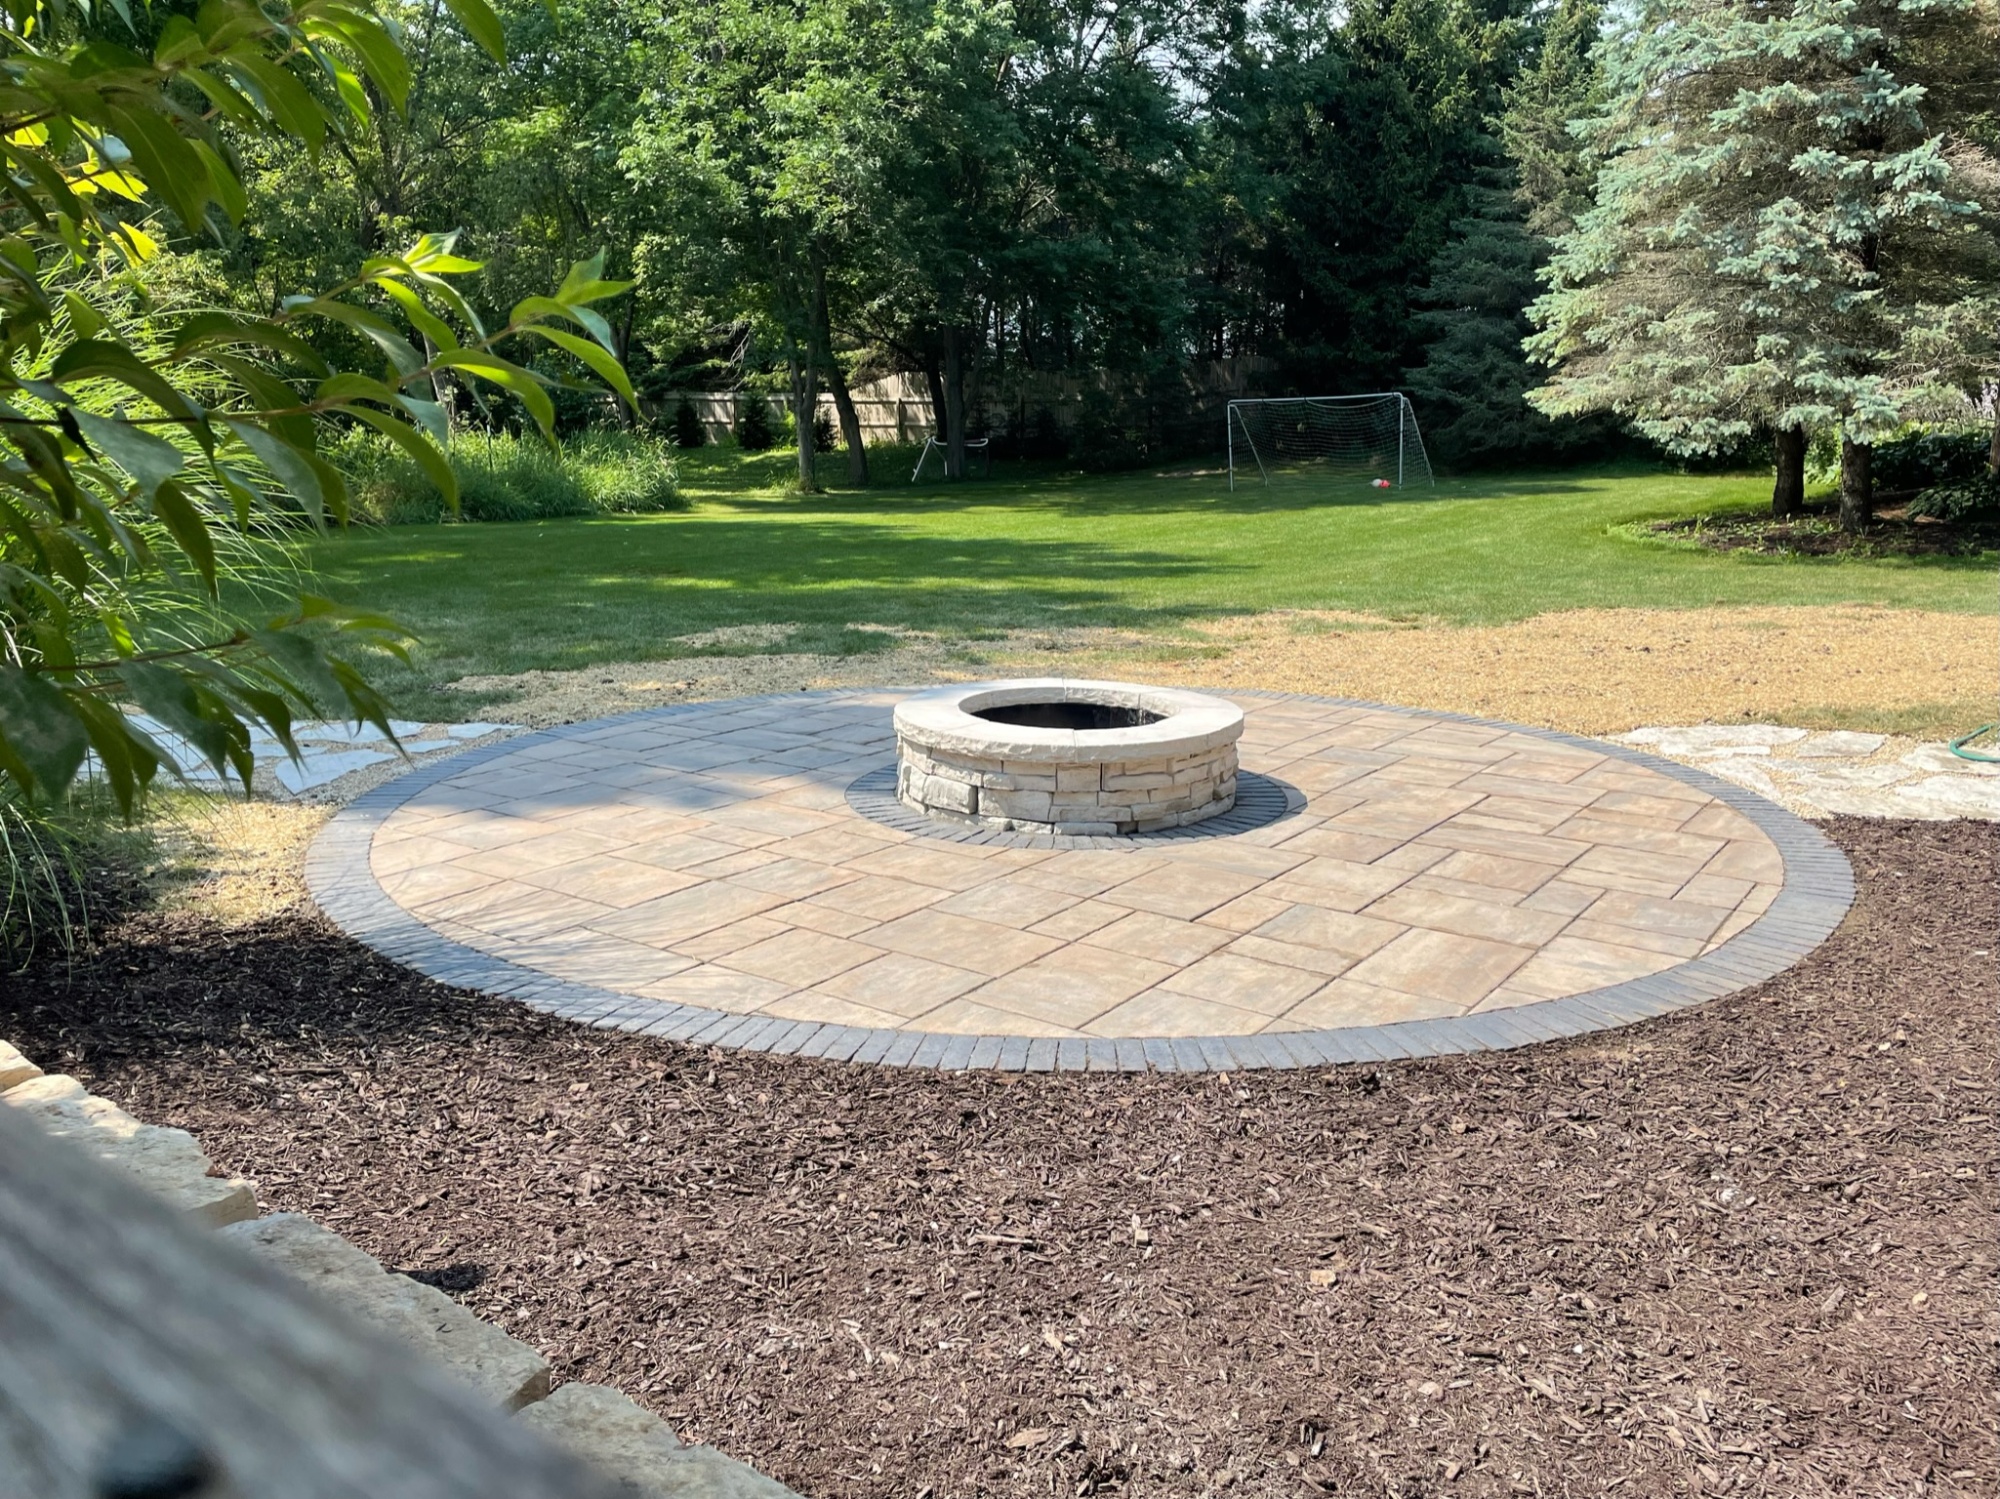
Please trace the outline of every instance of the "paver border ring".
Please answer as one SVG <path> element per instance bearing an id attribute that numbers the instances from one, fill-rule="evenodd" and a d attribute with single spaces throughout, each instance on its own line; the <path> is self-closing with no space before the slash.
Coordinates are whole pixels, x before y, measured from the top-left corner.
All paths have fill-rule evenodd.
<path id="1" fill-rule="evenodd" d="M 363 794 L 331 818 L 306 855 L 307 888 L 326 915 L 356 940 L 434 980 L 507 998 L 589 1025 L 743 1050 L 951 1070 L 1225 1071 L 1379 1061 L 1508 1048 L 1613 1028 L 1733 994 L 1790 968 L 1832 934 L 1853 903 L 1855 883 L 1846 858 L 1812 825 L 1757 795 L 1722 779 L 1623 745 L 1461 714 L 1408 709 L 1318 695 L 1236 690 L 1233 697 L 1409 715 L 1441 724 L 1473 725 L 1583 749 L 1678 780 L 1749 820 L 1774 846 L 1783 862 L 1782 885 L 1766 910 L 1720 946 L 1654 974 L 1509 1009 L 1332 1029 L 1176 1038 L 1025 1037 L 868 1028 L 723 1011 L 635 995 L 571 980 L 456 941 L 430 927 L 387 895 L 369 867 L 374 834 L 399 807 L 439 783 L 523 750 L 620 726 L 718 711 L 718 703 L 682 704 L 538 731 L 436 761 Z M 727 708 L 824 703 L 866 695 L 856 688 L 727 700 Z"/>

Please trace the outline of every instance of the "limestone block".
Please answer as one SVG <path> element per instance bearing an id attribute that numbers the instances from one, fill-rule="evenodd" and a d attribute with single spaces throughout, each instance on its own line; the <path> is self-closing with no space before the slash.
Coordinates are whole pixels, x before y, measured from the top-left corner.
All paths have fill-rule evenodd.
<path id="1" fill-rule="evenodd" d="M 70 1140 L 132 1178 L 184 1214 L 204 1224 L 218 1227 L 256 1216 L 254 1189 L 244 1180 L 211 1176 L 212 1163 L 186 1131 L 142 1123 L 108 1100 L 89 1094 L 74 1077 L 50 1074 L 21 1082 L 0 1094 L 0 1101 L 22 1109 L 52 1135 Z"/>
<path id="2" fill-rule="evenodd" d="M 1038 791 L 1053 792 L 1058 788 L 1057 776 L 1043 768 L 1039 771 L 1021 772 L 1010 768 L 986 772 L 981 775 L 979 783 L 982 787 L 1003 791 Z"/>
<path id="3" fill-rule="evenodd" d="M 970 815 L 978 811 L 980 790 L 970 783 L 945 779 L 938 776 L 932 776 L 927 781 L 923 795 L 924 805 L 942 810 Z"/>
<path id="4" fill-rule="evenodd" d="M 300 1279 L 330 1301 L 442 1367 L 498 1406 L 512 1410 L 545 1397 L 550 1385 L 549 1366 L 539 1353 L 484 1321 L 440 1291 L 403 1275 L 387 1273 L 372 1257 L 300 1214 L 279 1214 L 233 1226 L 223 1232 L 247 1250 Z"/>
<path id="5" fill-rule="evenodd" d="M 981 792 L 980 809 L 985 816 L 1031 820 L 1048 820 L 1054 794 L 1046 791 L 1011 791 L 989 790 Z"/>
<path id="6" fill-rule="evenodd" d="M 1102 784 L 1106 791 L 1144 790 L 1174 784 L 1171 772 L 1163 771 L 1143 773 L 1128 773 L 1122 768 L 1107 767 Z"/>
<path id="7" fill-rule="evenodd" d="M 42 1069 L 28 1060 L 10 1044 L 0 1040 L 0 1093 L 44 1075 Z"/>
<path id="8" fill-rule="evenodd" d="M 1101 786 L 1102 766 L 1062 767 L 1056 772 L 1054 790 L 1059 792 L 1094 791 Z"/>
<path id="9" fill-rule="evenodd" d="M 555 1445 L 562 1447 L 594 1466 L 636 1499 L 796 1499 L 791 1490 L 710 1448 L 683 1446 L 667 1425 L 611 1387 L 571 1383 L 519 1413 L 515 1419 Z"/>

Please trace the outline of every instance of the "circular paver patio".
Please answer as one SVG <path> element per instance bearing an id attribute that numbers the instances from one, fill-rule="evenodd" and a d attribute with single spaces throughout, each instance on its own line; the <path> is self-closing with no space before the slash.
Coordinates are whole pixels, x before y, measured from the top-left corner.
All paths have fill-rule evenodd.
<path id="1" fill-rule="evenodd" d="M 1108 1069 L 1296 1066 L 1507 1046 L 1608 1027 L 1718 997 L 1789 967 L 1834 929 L 1853 895 L 1847 863 L 1810 825 L 1728 782 L 1618 746 L 1465 718 L 1303 696 L 1244 693 L 1243 763 L 1289 810 L 1142 838 L 1054 839 L 867 815 L 866 787 L 895 756 L 891 711 L 903 691 L 831 691 L 697 704 L 542 731 L 439 762 L 368 793 L 338 814 L 312 849 L 307 876 L 320 905 L 350 933 L 427 974 L 598 1024 L 718 1045 L 921 1066 Z"/>

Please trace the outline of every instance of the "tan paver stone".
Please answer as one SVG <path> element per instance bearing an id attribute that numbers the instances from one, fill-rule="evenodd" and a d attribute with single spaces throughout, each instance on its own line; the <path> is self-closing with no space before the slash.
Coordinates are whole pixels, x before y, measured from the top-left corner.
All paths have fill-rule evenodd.
<path id="1" fill-rule="evenodd" d="M 940 888 L 885 876 L 866 876 L 854 882 L 809 898 L 800 904 L 820 906 L 869 918 L 874 921 L 889 921 L 931 905 L 945 898 L 948 892 Z"/>
<path id="2" fill-rule="evenodd" d="M 842 937 L 852 937 L 878 924 L 874 919 L 806 901 L 795 901 L 785 906 L 774 908 L 784 921 L 805 929 Z"/>
<path id="3" fill-rule="evenodd" d="M 1471 776 L 1459 784 L 1461 790 L 1508 796 L 1522 796 L 1579 807 L 1595 805 L 1606 793 L 1599 788 L 1573 786 L 1562 780 L 1540 779 L 1530 776 L 1512 774 L 1497 768 Z"/>
<path id="4" fill-rule="evenodd" d="M 1351 960 L 1366 956 L 1383 947 L 1406 929 L 1398 922 L 1311 904 L 1293 904 L 1253 930 L 1257 937 L 1322 949 Z"/>
<path id="5" fill-rule="evenodd" d="M 1440 789 L 1418 794 L 1378 797 L 1329 819 L 1329 827 L 1407 841 L 1477 804 L 1482 798 L 1476 793 Z"/>
<path id="6" fill-rule="evenodd" d="M 1615 791 L 1602 794 L 1590 807 L 1590 816 L 1612 821 L 1631 820 L 1650 827 L 1683 830 L 1686 822 L 1697 813 L 1698 804 L 1683 799 L 1629 791 Z"/>
<path id="7" fill-rule="evenodd" d="M 809 986 L 882 955 L 882 949 L 805 929 L 791 928 L 781 934 L 730 953 L 719 960 L 723 966 L 801 987 Z"/>
<path id="8" fill-rule="evenodd" d="M 399 903 L 409 908 L 415 908 L 488 887 L 496 882 L 493 875 L 447 863 L 418 865 L 399 872 L 374 871 L 383 890 Z"/>
<path id="9" fill-rule="evenodd" d="M 496 816 L 483 812 L 467 812 L 451 818 L 440 819 L 426 829 L 426 837 L 446 839 L 452 844 L 474 852 L 495 850 L 530 839 L 549 835 L 549 830 L 542 824 L 526 819 Z M 450 857 L 457 858 L 463 856 L 454 852 Z"/>
<path id="10" fill-rule="evenodd" d="M 744 829 L 775 838 L 788 838 L 820 829 L 838 827 L 840 820 L 834 814 L 816 811 L 790 804 L 774 804 L 760 799 L 718 809 L 706 815 L 706 820 L 719 825 Z"/>
<path id="11" fill-rule="evenodd" d="M 1270 1017 L 1264 1013 L 1183 993 L 1171 992 L 1156 988 L 1141 994 L 1105 1013 L 1087 1027 L 1090 1034 L 1101 1036 L 1175 1037 L 1251 1035 L 1264 1028 Z"/>
<path id="12" fill-rule="evenodd" d="M 1738 911 L 1760 914 L 1767 910 L 1779 892 L 1781 887 L 1773 883 L 1761 883 L 1752 887 L 1751 892 L 1743 898 L 1738 907 Z"/>
<path id="13" fill-rule="evenodd" d="M 1326 978 L 1337 976 L 1351 967 L 1356 960 L 1325 948 L 1314 947 L 1263 937 L 1253 933 L 1235 938 L 1225 951 L 1230 955 L 1297 969 Z"/>
<path id="14" fill-rule="evenodd" d="M 1499 855 L 1460 850 L 1451 852 L 1424 871 L 1429 875 L 1468 884 L 1500 888 L 1526 895 L 1541 888 L 1561 872 L 1561 866 L 1506 857 Z"/>
<path id="15" fill-rule="evenodd" d="M 880 1009 L 836 995 L 820 986 L 807 990 L 795 992 L 767 1004 L 758 1012 L 782 1018 L 869 1029 L 887 1029 L 904 1028 L 911 1017 L 885 1009 Z"/>
<path id="16" fill-rule="evenodd" d="M 748 887 L 784 895 L 796 900 L 849 884 L 863 877 L 858 872 L 790 856 L 788 848 L 783 856 L 774 858 L 754 870 L 735 876 L 735 882 Z"/>
<path id="17" fill-rule="evenodd" d="M 1465 899 L 1430 890 L 1405 888 L 1391 893 L 1366 908 L 1366 914 L 1406 925 L 1523 947 L 1538 947 L 1561 931 L 1569 919 L 1553 913 L 1525 910 L 1515 906 Z"/>
<path id="18" fill-rule="evenodd" d="M 1409 931 L 1355 966 L 1346 977 L 1356 981 L 1424 997 L 1435 997 L 1467 1006 L 1476 1003 L 1534 955 L 1530 948 L 1428 929 Z"/>
<path id="19" fill-rule="evenodd" d="M 710 881 L 624 910 L 591 924 L 596 930 L 658 945 L 677 945 L 683 940 L 769 910 L 786 902 L 782 896 L 718 880 Z"/>
<path id="20" fill-rule="evenodd" d="M 607 988 L 628 989 L 664 979 L 695 966 L 695 959 L 594 932 L 568 932 L 540 946 L 532 962 L 535 967 L 574 981 Z"/>
<path id="21" fill-rule="evenodd" d="M 569 813 L 555 820 L 551 825 L 562 830 L 583 832 L 608 837 L 625 846 L 650 843 L 665 838 L 698 832 L 704 823 L 681 813 L 650 807 L 614 803 L 586 807 Z"/>
<path id="22" fill-rule="evenodd" d="M 474 847 L 440 837 L 416 835 L 410 837 L 386 842 L 378 838 L 371 849 L 370 867 L 378 880 L 422 868 L 444 864 L 460 856 L 478 851 Z"/>
<path id="23" fill-rule="evenodd" d="M 987 975 L 902 953 L 892 952 L 836 976 L 816 986 L 814 992 L 875 1007 L 906 1019 L 915 1018 L 987 982 Z"/>
<path id="24" fill-rule="evenodd" d="M 1585 811 L 1552 831 L 1561 837 L 1585 840 L 1603 846 L 1636 850 L 1701 861 L 1710 858 L 1723 848 L 1724 840 L 1689 833 L 1666 827 L 1650 827 L 1595 817 Z"/>
<path id="25" fill-rule="evenodd" d="M 501 844 L 454 860 L 458 866 L 509 879 L 588 857 L 615 852 L 625 845 L 597 834 L 556 830 Z"/>
<path id="26" fill-rule="evenodd" d="M 933 910 L 923 910 L 876 927 L 868 934 L 871 944 L 997 977 L 1064 945 L 1059 940 L 965 917 L 949 915 Z"/>
<path id="27" fill-rule="evenodd" d="M 1282 1013 L 1301 998 L 1323 986 L 1323 975 L 1224 952 L 1210 956 L 1160 981 L 1159 989 L 1210 1000 L 1271 1017 Z"/>
<path id="28" fill-rule="evenodd" d="M 966 997 L 974 1002 L 1027 1015 L 1079 1030 L 1098 1015 L 1177 971 L 1172 965 L 1076 945 L 997 977 Z"/>
<path id="29" fill-rule="evenodd" d="M 1725 907 L 1709 906 L 1690 899 L 1665 900 L 1624 892 L 1613 892 L 1602 898 L 1589 912 L 1592 920 L 1690 938 L 1707 939 L 1733 909 L 1736 901 Z"/>
<path id="30" fill-rule="evenodd" d="M 1291 908 L 1293 902 L 1267 893 L 1255 892 L 1228 902 L 1196 919 L 1199 925 L 1216 927 L 1228 932 L 1242 933 L 1250 931 Z"/>
<path id="31" fill-rule="evenodd" d="M 1716 802 L 1709 802 L 1682 824 L 1681 831 L 1735 841 L 1759 841 L 1764 836 L 1754 823 L 1732 808 Z"/>
<path id="32" fill-rule="evenodd" d="M 1710 875 L 1698 875 L 1681 888 L 1675 898 L 1732 912 L 1750 893 L 1754 886 L 1752 881 Z"/>
<path id="33" fill-rule="evenodd" d="M 1096 901 L 1072 898 L 1074 903 L 1046 919 L 1033 924 L 1028 930 L 1072 942 L 1130 915 L 1126 908 Z"/>
<path id="34" fill-rule="evenodd" d="M 739 849 L 710 861 L 688 867 L 685 872 L 702 879 L 719 879 L 748 874 L 781 862 L 783 856 L 767 847 Z"/>
<path id="35" fill-rule="evenodd" d="M 668 869 L 684 869 L 695 868 L 738 852 L 738 846 L 697 834 L 678 833 L 641 841 L 622 848 L 619 852 L 622 857 Z"/>
<path id="36" fill-rule="evenodd" d="M 1227 929 L 1196 924 L 1146 911 L 1120 912 L 1120 919 L 1080 937 L 1081 944 L 1131 956 L 1180 966 L 1193 962 L 1232 940 Z"/>
<path id="37" fill-rule="evenodd" d="M 945 845 L 913 843 L 882 848 L 853 861 L 844 867 L 863 873 L 887 876 L 949 892 L 965 890 L 994 878 L 994 873 L 981 858 L 945 851 Z"/>
<path id="38" fill-rule="evenodd" d="M 1161 859 L 1136 853 L 1063 850 L 1036 864 L 1020 876 L 1026 881 L 1082 897 L 1092 897 L 1162 865 Z"/>
<path id="39" fill-rule="evenodd" d="M 956 915 L 969 916 L 1011 927 L 1027 929 L 1071 907 L 1074 899 L 1062 892 L 1004 877 L 951 896 L 937 904 L 936 909 Z"/>
<path id="40" fill-rule="evenodd" d="M 1187 862 L 1160 866 L 1101 893 L 1102 901 L 1190 920 L 1258 887 L 1260 878 L 1216 865 Z"/>
<path id="41" fill-rule="evenodd" d="M 1166 846 L 1165 851 L 1170 860 L 1183 863 L 1195 863 L 1228 870 L 1259 879 L 1275 878 L 1307 861 L 1311 856 L 1307 851 L 1288 848 L 1270 848 L 1241 843 L 1233 839 L 1208 839 Z"/>
<path id="42" fill-rule="evenodd" d="M 1569 803 L 1512 795 L 1488 795 L 1465 814 L 1465 821 L 1470 825 L 1475 817 L 1487 823 L 1502 822 L 1539 834 L 1553 830 L 1577 816 L 1577 808 Z"/>
<path id="43" fill-rule="evenodd" d="M 1754 840 L 1732 840 L 1726 843 L 1700 871 L 1705 874 L 1779 884 L 1783 878 L 1783 859 L 1774 845 L 1760 836 Z"/>
<path id="44" fill-rule="evenodd" d="M 1507 988 L 1548 998 L 1589 991 L 1649 975 L 1674 965 L 1678 960 L 1673 956 L 1564 935 L 1555 939 L 1508 978 Z"/>
<path id="45" fill-rule="evenodd" d="M 663 942 L 660 950 L 681 954 L 705 962 L 711 962 L 741 949 L 783 934 L 794 929 L 787 920 L 758 915 L 674 942 L 669 949 Z"/>
<path id="46" fill-rule="evenodd" d="M 795 992 L 792 986 L 785 983 L 708 964 L 704 964 L 639 988 L 635 992 L 645 997 L 734 1014 L 758 1013 L 767 1005 Z"/>
<path id="47" fill-rule="evenodd" d="M 520 887 L 533 890 L 534 894 L 483 907 L 479 911 L 460 914 L 456 919 L 481 931 L 516 940 L 536 942 L 616 914 L 616 907 L 559 892 Z"/>
<path id="48" fill-rule="evenodd" d="M 842 825 L 821 829 L 784 842 L 784 852 L 787 858 L 809 860 L 823 864 L 838 865 L 880 850 L 888 840 Z M 866 822 L 867 829 L 876 829 L 878 825 Z"/>
<path id="49" fill-rule="evenodd" d="M 1372 862 L 1375 868 L 1386 870 L 1394 870 L 1412 874 L 1425 873 L 1450 856 L 1450 851 L 1440 847 L 1432 847 L 1417 843 L 1409 843 L 1392 850 Z"/>
<path id="50" fill-rule="evenodd" d="M 1565 930 L 1563 935 L 1682 958 L 1698 956 L 1706 947 L 1706 939 L 1681 936 L 1653 929 L 1627 926 L 1599 920 L 1593 915 L 1576 919 Z"/>
<path id="51" fill-rule="evenodd" d="M 946 1034 L 1042 1037 L 1071 1037 L 1082 1033 L 1060 1025 L 1031 1016 L 997 1008 L 966 999 L 953 999 L 922 1016 L 920 1029 Z"/>
<path id="52" fill-rule="evenodd" d="M 693 875 L 605 854 L 521 875 L 522 882 L 592 900 L 621 909 L 684 889 L 699 882 Z"/>
<path id="53" fill-rule="evenodd" d="M 1551 881 L 1518 903 L 1524 908 L 1569 916 L 1582 914 L 1604 895 L 1608 887 L 1587 883 L 1584 878 Z"/>
<path id="54" fill-rule="evenodd" d="M 1373 865 L 1358 865 L 1320 856 L 1301 866 L 1283 879 L 1266 886 L 1264 893 L 1338 910 L 1355 911 L 1389 893 L 1413 877 L 1413 871 Z"/>
<path id="55" fill-rule="evenodd" d="M 1578 858 L 1568 871 L 1574 877 L 1637 893 L 1670 897 L 1690 879 L 1700 872 L 1729 873 L 1725 870 L 1704 870 L 1702 861 L 1674 855 L 1598 845 Z M 1615 882 L 1610 876 L 1624 877 Z"/>
<path id="56" fill-rule="evenodd" d="M 1337 979 L 1269 1024 L 1267 1031 L 1310 1030 L 1388 1024 L 1400 1021 L 1451 1017 L 1465 1013 L 1465 1005 L 1437 996 L 1414 995 L 1348 979 Z"/>

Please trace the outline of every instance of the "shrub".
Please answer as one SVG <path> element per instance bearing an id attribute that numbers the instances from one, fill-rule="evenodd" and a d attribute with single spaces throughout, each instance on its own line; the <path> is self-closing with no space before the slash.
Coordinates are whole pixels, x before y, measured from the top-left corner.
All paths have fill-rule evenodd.
<path id="1" fill-rule="evenodd" d="M 832 452 L 836 444 L 836 433 L 833 418 L 822 408 L 815 413 L 813 431 L 813 443 L 815 452 Z"/>
<path id="2" fill-rule="evenodd" d="M 450 450 L 450 461 L 460 489 L 460 519 L 472 521 L 509 521 L 604 513 L 655 511 L 674 507 L 679 500 L 671 452 L 663 442 L 622 432 L 588 431 L 554 449 L 538 440 L 511 435 L 461 435 Z M 449 514 L 443 497 L 416 466 L 374 433 L 349 432 L 329 453 L 348 478 L 358 512 L 367 518 L 391 525 L 438 522 Z"/>
<path id="3" fill-rule="evenodd" d="M 1874 481 L 1879 488 L 1889 492 L 1924 489 L 1978 477 L 1987 467 L 1990 433 L 1978 430 L 1936 431 L 1919 430 L 1877 445 L 1873 457 Z"/>
<path id="4" fill-rule="evenodd" d="M 1908 506 L 1908 514 L 1960 524 L 1983 525 L 2000 525 L 2000 474 L 1983 469 L 1972 476 L 1925 488 Z"/>
<path id="5" fill-rule="evenodd" d="M 736 432 L 738 442 L 742 449 L 749 452 L 761 452 L 769 450 L 774 444 L 775 439 L 769 404 L 760 392 L 749 391 L 739 397 L 739 411 Z"/>
<path id="6" fill-rule="evenodd" d="M 690 398 L 683 394 L 676 407 L 674 415 L 674 439 L 676 446 L 682 449 L 696 449 L 704 446 L 707 440 L 706 430 Z"/>

